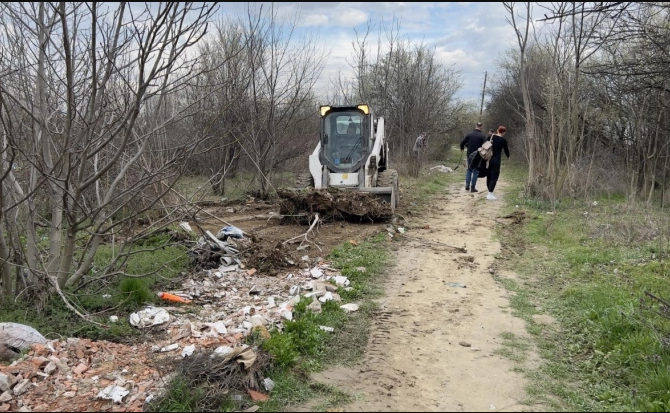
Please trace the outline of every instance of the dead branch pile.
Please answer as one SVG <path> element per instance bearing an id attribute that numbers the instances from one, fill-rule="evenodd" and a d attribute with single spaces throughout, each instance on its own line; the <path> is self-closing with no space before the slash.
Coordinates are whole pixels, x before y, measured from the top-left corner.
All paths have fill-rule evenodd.
<path id="1" fill-rule="evenodd" d="M 197 411 L 218 411 L 225 400 L 230 399 L 230 391 L 237 391 L 245 394 L 249 389 L 258 391 L 262 391 L 263 375 L 271 366 L 272 358 L 270 354 L 258 348 L 245 347 L 247 348 L 234 348 L 231 353 L 224 355 L 217 354 L 213 351 L 206 351 L 194 354 L 177 362 L 176 369 L 176 377 L 183 381 L 187 388 L 194 390 L 199 389 L 205 390 L 205 396 L 197 401 Z"/>
<path id="2" fill-rule="evenodd" d="M 286 188 L 277 190 L 280 200 L 280 214 L 289 217 L 301 216 L 308 218 L 317 214 L 324 220 L 328 221 L 339 220 L 361 220 L 378 221 L 391 219 L 393 215 L 390 205 L 374 195 L 366 192 L 360 192 L 353 190 L 342 190 L 331 187 L 323 190 L 299 190 Z"/>

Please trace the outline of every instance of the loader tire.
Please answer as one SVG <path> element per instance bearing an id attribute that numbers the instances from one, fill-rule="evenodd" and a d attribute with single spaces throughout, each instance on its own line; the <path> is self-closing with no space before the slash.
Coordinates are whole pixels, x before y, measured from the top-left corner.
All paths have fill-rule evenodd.
<path id="1" fill-rule="evenodd" d="M 308 172 L 305 172 L 297 174 L 295 182 L 295 188 L 298 189 L 303 189 L 314 188 L 314 181 L 312 175 Z"/>
<path id="2" fill-rule="evenodd" d="M 378 174 L 377 185 L 379 187 L 393 187 L 395 195 L 395 208 L 399 205 L 400 198 L 399 193 L 399 185 L 398 174 L 397 170 L 392 169 L 388 169 Z"/>

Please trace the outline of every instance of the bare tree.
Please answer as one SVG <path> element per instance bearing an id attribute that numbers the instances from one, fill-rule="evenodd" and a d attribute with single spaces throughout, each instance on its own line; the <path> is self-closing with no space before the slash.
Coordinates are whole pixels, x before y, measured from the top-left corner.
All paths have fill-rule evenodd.
<path id="1" fill-rule="evenodd" d="M 455 100 L 455 94 L 461 86 L 457 71 L 436 61 L 435 51 L 424 44 L 400 39 L 400 22 L 394 21 L 390 27 L 381 25 L 376 50 L 367 41 L 373 27 L 369 25 L 366 33 L 359 34 L 354 44 L 355 55 L 352 64 L 356 77 L 355 94 L 347 99 L 368 102 L 385 118 L 386 131 L 391 149 L 397 159 L 408 159 L 411 154 L 415 138 L 423 131 L 432 136 L 433 144 L 440 138 L 444 139 L 454 128 L 456 115 L 462 108 Z M 386 47 L 382 48 L 382 34 L 386 37 Z M 418 173 L 418 165 L 414 165 L 413 172 Z"/>
<path id="2" fill-rule="evenodd" d="M 159 162 L 148 152 L 165 149 L 165 131 L 182 119 L 190 109 L 176 104 L 169 97 L 196 76 L 188 52 L 203 36 L 217 4 L 149 3 L 143 5 L 121 2 L 115 10 L 101 10 L 98 3 L 61 3 L 3 3 L 0 9 L 3 56 L 0 66 L 0 104 L 6 154 L 2 169 L 5 173 L 3 181 L 2 228 L 18 251 L 12 259 L 25 265 L 30 283 L 42 281 L 57 291 L 81 281 L 91 270 L 96 251 L 107 236 L 150 208 L 169 191 L 180 171 L 180 166 L 199 144 L 198 137 L 161 155 Z M 104 274 L 118 273 L 129 255 L 133 240 L 149 233 L 143 230 L 123 243 Z M 0 239 L 0 254 L 5 263 L 11 258 Z M 10 290 L 5 283 L 7 267 L 2 266 L 5 294 Z M 42 242 L 42 227 L 46 230 L 47 243 Z M 13 223 L 7 216 L 17 210 Z M 150 187 L 153 196 L 145 197 Z"/>

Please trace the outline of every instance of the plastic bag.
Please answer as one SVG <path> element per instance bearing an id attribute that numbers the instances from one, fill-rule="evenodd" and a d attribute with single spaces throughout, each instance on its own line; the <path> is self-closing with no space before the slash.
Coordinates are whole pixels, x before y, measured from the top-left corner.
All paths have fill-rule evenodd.
<path id="1" fill-rule="evenodd" d="M 224 226 L 218 233 L 216 237 L 218 239 L 224 241 L 229 237 L 240 239 L 243 239 L 244 231 L 234 226 Z"/>

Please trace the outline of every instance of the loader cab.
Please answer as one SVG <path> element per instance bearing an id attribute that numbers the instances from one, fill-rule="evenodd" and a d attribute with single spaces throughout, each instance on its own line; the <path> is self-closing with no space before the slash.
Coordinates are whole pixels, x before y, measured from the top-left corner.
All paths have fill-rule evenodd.
<path id="1" fill-rule="evenodd" d="M 372 132 L 371 115 L 367 105 L 341 107 L 323 106 L 321 112 L 321 148 L 320 159 L 323 165 L 327 165 L 330 171 L 343 173 L 356 172 L 364 165 L 372 147 Z"/>

